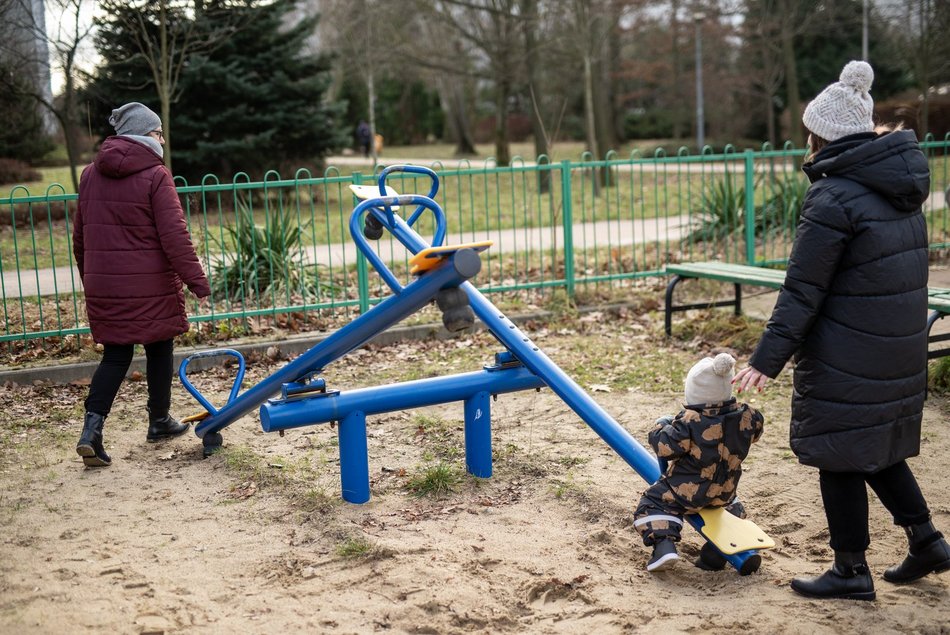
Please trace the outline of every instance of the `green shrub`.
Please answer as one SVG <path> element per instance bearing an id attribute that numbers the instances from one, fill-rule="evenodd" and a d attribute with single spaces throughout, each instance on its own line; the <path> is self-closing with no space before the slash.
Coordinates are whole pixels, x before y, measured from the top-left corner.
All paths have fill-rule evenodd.
<path id="1" fill-rule="evenodd" d="M 215 295 L 238 299 L 288 292 L 305 294 L 316 294 L 316 283 L 306 272 L 301 236 L 307 225 L 299 225 L 293 213 L 280 206 L 275 210 L 268 210 L 263 227 L 256 225 L 252 209 L 246 201 L 239 201 L 235 213 L 235 224 L 225 226 L 226 234 L 222 241 L 210 236 L 222 253 L 213 267 L 214 276 L 212 284 Z"/>
<path id="2" fill-rule="evenodd" d="M 0 184 L 7 185 L 5 184 L 15 185 L 30 182 L 38 181 L 43 177 L 40 173 L 24 162 L 16 159 L 0 158 Z"/>
<path id="3" fill-rule="evenodd" d="M 714 242 L 724 239 L 734 232 L 742 227 L 742 219 L 745 202 L 745 189 L 734 185 L 731 179 L 727 177 L 722 180 L 711 185 L 703 190 L 699 209 L 693 211 L 694 219 L 689 234 L 682 240 L 686 244 L 701 242 Z"/>
<path id="4" fill-rule="evenodd" d="M 792 231 L 797 226 L 803 202 L 810 183 L 803 177 L 794 177 L 789 179 L 777 180 L 771 185 L 768 199 L 756 209 L 755 222 L 755 233 L 759 237 L 769 231 Z"/>
<path id="5" fill-rule="evenodd" d="M 930 363 L 928 374 L 928 390 L 935 394 L 945 394 L 950 392 L 950 357 L 939 357 L 935 362 Z"/>

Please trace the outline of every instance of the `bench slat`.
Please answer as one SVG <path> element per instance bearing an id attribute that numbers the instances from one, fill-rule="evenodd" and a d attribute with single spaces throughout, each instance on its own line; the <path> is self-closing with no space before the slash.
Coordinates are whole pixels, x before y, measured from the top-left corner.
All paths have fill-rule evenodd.
<path id="1" fill-rule="evenodd" d="M 704 263 L 689 263 L 671 264 L 666 267 L 666 272 L 686 277 L 703 278 L 735 283 L 763 286 L 774 288 L 780 288 L 784 282 L 785 276 L 785 271 L 745 265 L 737 265 L 726 263 L 706 262 Z"/>

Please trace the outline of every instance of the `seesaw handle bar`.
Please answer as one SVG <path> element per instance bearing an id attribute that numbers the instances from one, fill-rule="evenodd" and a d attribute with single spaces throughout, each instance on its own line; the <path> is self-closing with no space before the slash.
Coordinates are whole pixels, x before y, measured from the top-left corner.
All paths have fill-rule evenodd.
<path id="1" fill-rule="evenodd" d="M 195 359 L 225 356 L 231 356 L 237 358 L 239 365 L 238 370 L 228 398 L 228 403 L 232 402 L 239 392 L 246 370 L 244 357 L 237 351 L 232 349 L 216 349 L 194 353 L 183 360 L 179 368 L 179 378 L 186 389 L 206 410 L 210 415 L 214 416 L 219 412 L 193 385 L 187 377 L 186 371 L 189 363 Z"/>
<path id="2" fill-rule="evenodd" d="M 395 172 L 421 174 L 429 177 L 431 181 L 430 191 L 426 197 L 433 200 L 439 188 L 439 179 L 437 175 L 433 170 L 421 166 L 407 165 L 394 165 L 385 168 L 379 175 L 378 180 L 381 196 L 386 196 L 386 180 L 389 175 Z M 420 204 L 406 222 L 411 226 L 414 224 L 417 219 L 426 208 Z M 386 212 L 389 217 L 393 216 L 392 209 L 387 207 Z M 433 246 L 438 246 L 442 243 L 434 241 Z"/>
<path id="3" fill-rule="evenodd" d="M 446 233 L 446 219 L 443 210 L 433 199 L 419 195 L 400 195 L 396 196 L 383 196 L 362 201 L 351 213 L 349 225 L 350 232 L 356 245 L 394 293 L 401 293 L 403 286 L 374 250 L 364 235 L 362 229 L 362 218 L 365 213 L 369 212 L 405 246 L 414 254 L 420 250 L 415 248 L 420 241 L 410 240 L 409 235 L 419 236 L 411 229 L 411 224 L 418 218 L 418 214 L 414 214 L 410 221 L 404 221 L 398 216 L 392 213 L 391 206 L 416 204 L 421 209 L 430 209 L 435 217 L 436 227 L 432 246 L 442 246 Z"/>

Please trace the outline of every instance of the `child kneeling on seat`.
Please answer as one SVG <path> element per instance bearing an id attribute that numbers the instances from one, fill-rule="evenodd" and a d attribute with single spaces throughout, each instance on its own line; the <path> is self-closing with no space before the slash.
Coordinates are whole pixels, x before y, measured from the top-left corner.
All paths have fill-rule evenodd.
<path id="1" fill-rule="evenodd" d="M 653 572 L 668 569 L 679 559 L 675 543 L 679 541 L 684 516 L 706 507 L 723 507 L 740 518 L 745 518 L 744 509 L 736 497 L 736 489 L 742 472 L 741 465 L 753 443 L 759 439 L 763 430 L 763 416 L 748 404 L 738 403 L 732 395 L 732 382 L 735 360 L 730 354 L 722 353 L 701 360 L 688 371 L 685 383 L 685 407 L 674 417 L 660 417 L 648 437 L 660 463 L 661 477 L 644 492 L 634 515 L 634 525 L 641 535 L 645 545 L 654 547 L 646 570 Z M 717 571 L 725 566 L 725 558 L 707 542 L 701 552 L 698 567 Z"/>

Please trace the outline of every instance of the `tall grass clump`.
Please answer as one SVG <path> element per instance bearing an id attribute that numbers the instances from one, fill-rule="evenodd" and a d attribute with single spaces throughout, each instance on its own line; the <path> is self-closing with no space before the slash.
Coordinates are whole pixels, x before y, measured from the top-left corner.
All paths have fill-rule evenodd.
<path id="1" fill-rule="evenodd" d="M 213 290 L 216 296 L 225 296 L 234 300 L 287 292 L 316 294 L 316 286 L 313 278 L 309 276 L 302 241 L 302 235 L 306 228 L 298 224 L 295 214 L 279 205 L 274 209 L 267 209 L 263 226 L 257 224 L 250 204 L 246 201 L 239 201 L 236 207 L 234 224 L 224 226 L 225 236 L 220 240 L 212 237 L 221 253 L 213 266 Z"/>

